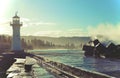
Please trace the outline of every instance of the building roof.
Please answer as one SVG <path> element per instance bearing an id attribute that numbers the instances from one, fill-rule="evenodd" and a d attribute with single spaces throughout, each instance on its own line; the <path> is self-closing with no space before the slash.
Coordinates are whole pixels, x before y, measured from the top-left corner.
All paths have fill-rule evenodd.
<path id="1" fill-rule="evenodd" d="M 16 12 L 14 17 L 12 18 L 21 18 L 18 16 L 17 15 L 18 12 Z"/>
<path id="2" fill-rule="evenodd" d="M 12 18 L 20 18 L 20 17 L 16 15 Z"/>

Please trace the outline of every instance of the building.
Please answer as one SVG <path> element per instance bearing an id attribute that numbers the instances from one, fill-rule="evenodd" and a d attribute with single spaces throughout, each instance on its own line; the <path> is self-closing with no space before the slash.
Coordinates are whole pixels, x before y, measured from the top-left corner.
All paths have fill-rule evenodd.
<path id="1" fill-rule="evenodd" d="M 9 24 L 12 26 L 13 32 L 13 36 L 12 41 L 11 50 L 14 52 L 18 52 L 16 53 L 20 52 L 24 52 L 21 46 L 20 33 L 20 28 L 22 25 L 21 21 L 20 23 L 20 18 L 21 17 L 17 16 L 17 11 L 15 15 L 13 18 L 12 22 Z"/>

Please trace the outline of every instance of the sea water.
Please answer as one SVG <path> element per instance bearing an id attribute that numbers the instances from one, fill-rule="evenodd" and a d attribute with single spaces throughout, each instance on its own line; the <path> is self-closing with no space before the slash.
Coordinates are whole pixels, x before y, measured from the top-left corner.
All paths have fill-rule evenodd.
<path id="1" fill-rule="evenodd" d="M 29 52 L 34 52 L 38 54 L 41 53 L 45 53 L 41 55 L 46 57 L 47 57 L 47 58 L 57 62 L 59 62 L 69 65 L 80 68 L 86 69 L 86 70 L 99 72 L 113 76 L 118 77 L 120 77 L 120 60 L 118 59 L 106 59 L 98 58 L 90 57 L 86 57 L 84 56 L 84 52 L 80 50 L 33 50 Z"/>

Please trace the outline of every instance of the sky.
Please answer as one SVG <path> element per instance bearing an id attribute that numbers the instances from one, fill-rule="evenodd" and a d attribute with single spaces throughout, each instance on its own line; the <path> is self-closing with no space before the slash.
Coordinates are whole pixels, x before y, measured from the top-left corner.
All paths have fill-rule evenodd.
<path id="1" fill-rule="evenodd" d="M 16 11 L 18 11 L 18 16 L 20 16 L 21 20 L 22 23 L 23 21 L 23 25 L 21 28 L 21 35 L 25 35 L 30 36 L 28 35 L 41 36 L 49 36 L 53 37 L 68 36 L 89 36 L 102 35 L 109 36 L 110 38 L 111 34 L 113 38 L 120 36 L 120 0 L 0 0 L 0 34 L 5 34 L 12 35 L 12 28 L 9 24 L 11 20 L 12 23 L 12 18 L 15 14 Z"/>

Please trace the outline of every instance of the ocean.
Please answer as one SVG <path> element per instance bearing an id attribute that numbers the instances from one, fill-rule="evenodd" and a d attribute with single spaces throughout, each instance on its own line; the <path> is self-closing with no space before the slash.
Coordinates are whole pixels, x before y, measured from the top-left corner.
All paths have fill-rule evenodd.
<path id="1" fill-rule="evenodd" d="M 55 49 L 51 49 L 53 50 L 47 49 L 49 50 L 30 50 L 29 52 L 35 53 L 35 54 L 44 56 L 49 59 L 54 61 L 63 63 L 69 65 L 80 68 L 86 69 L 86 70 L 99 72 L 110 75 L 110 76 L 114 76 L 118 78 L 120 77 L 120 59 L 106 59 L 98 58 L 90 57 L 86 57 L 84 56 L 84 52 L 80 50 L 67 50 L 57 49 L 59 50 Z"/>

